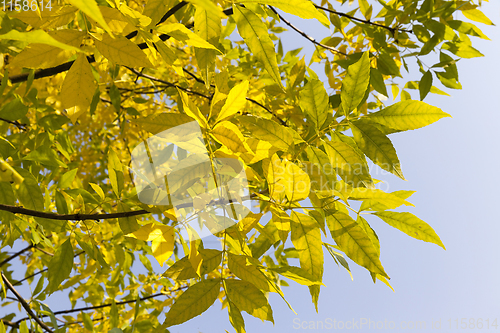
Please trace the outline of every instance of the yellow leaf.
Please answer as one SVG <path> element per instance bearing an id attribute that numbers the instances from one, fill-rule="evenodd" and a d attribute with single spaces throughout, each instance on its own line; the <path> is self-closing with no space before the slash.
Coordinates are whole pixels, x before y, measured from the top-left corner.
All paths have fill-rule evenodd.
<path id="1" fill-rule="evenodd" d="M 239 279 L 245 280 L 251 283 L 258 288 L 266 292 L 270 291 L 269 284 L 264 274 L 254 265 L 249 262 L 249 257 L 242 255 L 237 255 L 230 253 L 228 255 L 228 267 L 232 273 L 236 275 Z"/>
<path id="2" fill-rule="evenodd" d="M 186 114 L 192 118 L 198 121 L 199 124 L 204 128 L 206 128 L 207 124 L 207 120 L 196 105 L 195 105 L 185 92 L 177 88 L 177 90 L 181 98 L 182 102 L 183 109 Z"/>
<path id="3" fill-rule="evenodd" d="M 246 3 L 258 3 L 271 6 L 276 7 L 290 14 L 306 19 L 316 19 L 324 25 L 329 26 L 330 22 L 326 16 L 315 8 L 314 3 L 308 0 L 239 0 L 238 2 L 245 4 Z"/>
<path id="4" fill-rule="evenodd" d="M 343 252 L 356 263 L 366 268 L 371 272 L 376 273 L 388 278 L 380 261 L 378 249 L 372 242 L 369 236 L 359 224 L 348 215 L 343 213 L 336 213 L 327 216 L 327 225 L 331 232 L 332 237 Z"/>
<path id="5" fill-rule="evenodd" d="M 172 255 L 174 247 L 174 228 L 169 226 L 161 225 L 151 223 L 146 225 L 145 225 L 140 228 L 127 236 L 130 237 L 145 241 L 152 241 L 152 249 L 153 255 L 157 260 L 162 267 L 164 263 Z"/>
<path id="6" fill-rule="evenodd" d="M 117 64 L 132 67 L 153 67 L 146 55 L 137 45 L 123 36 L 117 36 L 113 38 L 107 35 L 103 35 L 102 41 L 95 40 L 96 47 L 101 54 L 109 60 Z"/>
<path id="7" fill-rule="evenodd" d="M 289 161 L 285 161 L 284 165 L 285 171 L 285 194 L 289 201 L 299 201 L 304 199 L 309 196 L 310 188 L 310 180 L 308 175 L 294 163 Z"/>
<path id="8" fill-rule="evenodd" d="M 89 184 L 99 196 L 102 199 L 100 200 L 104 200 L 105 196 L 103 191 L 101 187 L 97 184 L 93 183 L 89 183 Z"/>
<path id="9" fill-rule="evenodd" d="M 218 116 L 216 122 L 218 122 L 235 114 L 243 109 L 246 104 L 246 98 L 249 85 L 249 81 L 245 80 L 232 88 L 228 95 L 227 99 Z"/>
<path id="10" fill-rule="evenodd" d="M 214 2 L 205 0 L 189 0 L 186 2 L 192 3 L 198 10 L 198 8 L 202 8 L 206 11 L 212 15 L 220 17 L 224 17 L 225 15 L 222 11 L 220 7 L 217 6 Z"/>
<path id="11" fill-rule="evenodd" d="M 215 302 L 220 291 L 220 279 L 207 279 L 190 286 L 181 296 L 180 295 L 167 314 L 163 326 L 168 327 L 183 323 L 203 313 Z"/>
<path id="12" fill-rule="evenodd" d="M 79 48 L 62 43 L 57 40 L 43 30 L 34 30 L 27 32 L 20 32 L 16 30 L 12 30 L 0 36 L 0 40 L 5 39 L 16 40 L 29 43 L 33 43 L 44 44 L 54 46 L 66 50 L 71 50 L 80 52 Z"/>
<path id="13" fill-rule="evenodd" d="M 29 68 L 44 68 L 53 67 L 66 62 L 72 53 L 70 50 L 63 50 L 60 48 L 55 46 L 44 44 L 35 43 L 28 46 L 14 58 L 11 63 L 14 66 L 19 66 Z M 62 43 L 75 47 L 79 47 L 83 38 L 86 33 L 76 30 L 58 30 L 47 33 L 52 37 Z"/>
<path id="14" fill-rule="evenodd" d="M 174 0 L 148 0 L 146 4 L 142 14 L 150 18 L 151 18 L 151 27 L 157 24 L 165 13 L 167 12 L 169 8 L 173 7 Z"/>
<path id="15" fill-rule="evenodd" d="M 157 31 L 164 34 L 167 34 L 175 39 L 185 43 L 190 46 L 201 48 L 204 48 L 216 50 L 220 52 L 217 48 L 190 30 L 186 28 L 183 24 L 179 23 L 170 23 L 168 24 L 164 24 L 157 27 L 156 28 Z"/>
<path id="16" fill-rule="evenodd" d="M 261 18 L 248 9 L 245 8 L 238 5 L 233 5 L 234 16 L 236 21 L 239 33 L 254 55 L 257 57 L 269 74 L 279 86 L 279 87 L 283 89 L 280 73 L 278 68 L 275 50 L 266 25 L 262 22 Z"/>
<path id="17" fill-rule="evenodd" d="M 126 16 L 131 19 L 132 23 L 133 21 L 135 25 L 143 26 L 141 27 L 146 27 L 150 25 L 152 20 L 148 17 L 131 8 L 125 4 L 121 3 L 118 9 L 120 12 Z"/>
<path id="18" fill-rule="evenodd" d="M 74 19 L 77 9 L 72 6 L 53 6 L 51 10 L 45 10 L 41 11 L 41 16 L 37 12 L 29 10 L 20 12 L 12 16 L 17 18 L 29 24 L 34 28 L 48 29 L 53 28 L 59 27 L 67 24 Z"/>
<path id="19" fill-rule="evenodd" d="M 277 123 L 271 120 L 249 116 L 238 117 L 238 119 L 247 130 L 257 139 L 266 141 L 270 143 L 275 147 L 283 151 L 287 151 L 290 147 L 294 145 L 294 139 L 292 133 L 288 128 Z"/>
<path id="20" fill-rule="evenodd" d="M 283 243 L 287 241 L 286 240 L 288 236 L 288 234 L 291 229 L 290 222 L 290 218 L 286 212 L 281 209 L 272 205 L 271 204 L 270 209 L 272 213 L 272 220 L 274 223 L 279 234 L 280 238 L 283 242 Z"/>
<path id="21" fill-rule="evenodd" d="M 0 157 L 0 181 L 14 183 L 18 185 L 23 182 L 24 178 L 16 171 L 6 162 L 2 159 Z"/>
<path id="22" fill-rule="evenodd" d="M 246 281 L 230 279 L 232 280 L 225 280 L 227 296 L 231 302 L 233 302 L 241 311 L 245 311 L 251 315 L 262 320 L 266 320 L 274 323 L 272 314 L 272 310 L 265 295 L 255 286 L 251 283 Z"/>
<path id="23" fill-rule="evenodd" d="M 85 55 L 81 53 L 72 65 L 65 78 L 61 90 L 61 104 L 68 110 L 68 115 L 73 123 L 75 123 L 79 116 L 87 110 L 90 104 L 95 91 L 95 86 L 94 77 L 90 66 Z"/>
<path id="24" fill-rule="evenodd" d="M 69 0 L 67 1 L 76 7 L 84 13 L 94 20 L 109 33 L 111 34 L 111 30 L 108 25 L 104 19 L 102 14 L 95 0 Z"/>
<path id="25" fill-rule="evenodd" d="M 306 271 L 320 282 L 323 275 L 323 259 L 324 259 L 322 247 L 321 234 L 319 226 L 315 220 L 311 216 L 293 211 L 292 210 L 291 219 L 291 239 L 294 246 L 299 253 L 300 267 Z"/>
<path id="26" fill-rule="evenodd" d="M 279 157 L 275 153 L 271 158 L 263 161 L 262 165 L 263 171 L 268 183 L 269 192 L 271 197 L 278 202 L 280 202 L 284 199 L 285 195 L 285 190 L 286 186 L 285 179 L 285 169 L 283 164 Z"/>
<path id="27" fill-rule="evenodd" d="M 249 148 L 245 142 L 245 139 L 237 126 L 232 123 L 228 121 L 223 121 L 215 126 L 212 130 L 211 133 L 214 138 L 229 149 L 234 152 L 239 152 L 243 153 L 248 152 Z"/>

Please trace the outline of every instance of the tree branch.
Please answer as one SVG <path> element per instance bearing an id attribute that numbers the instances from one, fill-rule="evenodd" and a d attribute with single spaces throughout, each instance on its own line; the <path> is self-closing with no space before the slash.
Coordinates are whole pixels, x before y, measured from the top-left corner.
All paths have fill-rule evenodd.
<path id="1" fill-rule="evenodd" d="M 346 54 L 333 47 L 323 44 L 317 41 L 313 38 L 308 35 L 304 32 L 299 29 L 292 24 L 277 12 L 272 6 L 268 6 L 283 22 L 301 35 L 305 38 L 312 42 L 312 43 L 329 50 L 337 54 L 341 54 L 345 56 Z"/>
<path id="2" fill-rule="evenodd" d="M 66 310 L 62 310 L 53 312 L 54 315 L 74 313 L 75 312 L 94 310 L 112 306 L 113 303 L 100 304 L 102 305 L 84 307 Z M 142 301 L 161 296 L 165 296 L 170 297 L 169 295 L 162 293 L 157 293 L 137 299 L 130 300 L 117 302 L 114 304 L 121 305 L 127 304 L 134 303 L 138 301 Z M 187 285 L 183 286 L 176 288 L 178 289 L 169 290 L 169 292 L 175 292 L 190 287 Z M 16 321 L 13 325 L 17 325 L 21 322 L 29 319 L 29 317 L 25 317 Z M 48 315 L 44 315 L 41 317 L 48 317 Z"/>
<path id="3" fill-rule="evenodd" d="M 34 75 L 34 79 L 38 79 L 55 75 L 69 70 L 74 61 L 71 61 L 57 66 L 44 69 L 37 71 Z M 8 78 L 13 84 L 27 81 L 29 73 L 24 73 L 22 74 L 14 75 Z M 165 20 L 172 16 L 175 12 L 183 7 L 179 4 L 175 6 L 165 14 Z M 90 64 L 96 61 L 94 55 L 91 55 L 86 57 Z M 166 34 L 162 34 L 158 37 L 163 41 L 165 41 L 171 37 Z M 137 45 L 140 49 L 144 49 L 148 48 L 148 44 L 144 42 Z M 136 36 L 138 32 L 134 31 L 127 35 L 126 37 L 130 39 Z M 230 15 L 233 13 L 232 8 L 229 8 L 223 11 L 225 15 Z M 194 24 L 190 24 L 185 27 L 191 28 Z M 172 10 L 176 7 L 178 8 L 174 11 Z"/>
<path id="4" fill-rule="evenodd" d="M 127 212 L 113 213 L 80 214 L 60 214 L 48 212 L 43 212 L 27 209 L 23 207 L 0 204 L 0 210 L 6 211 L 17 214 L 21 214 L 29 216 L 38 217 L 56 220 L 72 220 L 76 221 L 89 220 L 94 220 L 109 219 L 127 217 L 147 214 L 151 213 L 145 210 L 139 210 Z M 0 263 L 0 265 L 4 263 Z"/>
<path id="5" fill-rule="evenodd" d="M 396 30 L 399 31 L 409 33 L 414 33 L 412 32 L 414 31 L 401 28 L 385 26 L 385 25 L 374 22 L 367 20 L 354 17 L 345 13 L 334 11 L 336 10 L 329 9 L 315 4 L 316 9 L 317 8 L 336 15 L 348 18 L 351 20 L 363 23 L 380 27 L 388 30 L 392 32 L 393 35 Z"/>
<path id="6" fill-rule="evenodd" d="M 0 263 L 0 267 L 1 267 L 17 257 L 23 253 L 33 248 L 34 246 L 34 244 L 30 244 L 30 245 L 14 254 L 7 258 L 1 262 Z"/>
<path id="7" fill-rule="evenodd" d="M 6 286 L 16 297 L 19 301 L 30 317 L 34 320 L 45 330 L 50 333 L 54 332 L 43 322 L 35 315 L 29 306 L 29 305 L 16 290 L 12 285 L 10 282 L 2 272 L 1 276 Z"/>
<path id="8" fill-rule="evenodd" d="M 11 124 L 15 126 L 20 130 L 22 131 L 26 131 L 26 124 L 19 123 L 18 121 L 13 121 L 2 118 L 0 118 L 0 122 L 1 121 Z"/>

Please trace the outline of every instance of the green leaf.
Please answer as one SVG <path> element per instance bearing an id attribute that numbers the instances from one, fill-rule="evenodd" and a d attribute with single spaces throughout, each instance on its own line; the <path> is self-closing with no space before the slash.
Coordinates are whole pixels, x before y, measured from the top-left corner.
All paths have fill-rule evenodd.
<path id="1" fill-rule="evenodd" d="M 57 40 L 44 31 L 42 30 L 34 30 L 27 32 L 21 32 L 16 30 L 12 30 L 7 33 L 0 35 L 0 40 L 6 39 L 22 41 L 22 42 L 44 44 L 54 46 L 63 49 L 67 50 L 80 51 L 80 49 L 76 47 L 62 43 Z"/>
<path id="2" fill-rule="evenodd" d="M 294 143 L 294 139 L 291 133 L 288 128 L 279 124 L 274 121 L 266 119 L 254 117 L 246 116 L 238 117 L 238 119 L 242 124 L 252 135 L 254 137 L 260 140 L 266 141 L 270 143 L 275 147 L 283 151 L 287 151 Z"/>
<path id="3" fill-rule="evenodd" d="M 27 113 L 29 109 L 22 101 L 22 100 L 18 98 L 11 101 L 3 106 L 0 111 L 0 118 L 2 118 L 11 121 L 15 121 L 25 116 Z"/>
<path id="4" fill-rule="evenodd" d="M 236 280 L 232 279 L 230 280 L 224 280 L 226 287 L 227 296 L 231 302 L 232 302 L 242 311 L 244 311 L 253 316 L 262 320 L 266 320 L 274 323 L 272 312 L 272 310 L 265 295 L 259 289 L 249 282 L 241 280 Z"/>
<path id="5" fill-rule="evenodd" d="M 321 12 L 315 8 L 314 3 L 308 0 L 240 0 L 239 3 L 258 3 L 271 6 L 276 7 L 290 14 L 300 17 L 304 19 L 316 19 L 324 25 L 329 26 L 330 22 L 326 16 Z"/>
<path id="6" fill-rule="evenodd" d="M 31 173 L 23 169 L 17 168 L 16 169 L 23 178 L 24 176 L 24 181 L 20 185 L 16 192 L 17 197 L 23 206 L 26 208 L 39 211 L 44 211 L 44 201 L 42 192 L 38 183 Z"/>
<path id="7" fill-rule="evenodd" d="M 377 68 L 370 68 L 370 83 L 375 90 L 380 93 L 387 97 L 388 97 L 387 87 L 386 87 L 383 76 Z"/>
<path id="8" fill-rule="evenodd" d="M 167 327 L 183 323 L 205 312 L 216 300 L 220 290 L 220 279 L 207 279 L 190 286 L 184 293 L 179 296 L 166 315 L 165 321 L 163 325 Z"/>
<path id="9" fill-rule="evenodd" d="M 433 80 L 432 73 L 429 69 L 422 77 L 419 83 L 419 88 L 420 98 L 421 102 L 427 95 L 430 91 L 432 87 Z"/>
<path id="10" fill-rule="evenodd" d="M 124 186 L 124 182 L 123 167 L 118 157 L 113 149 L 109 149 L 108 156 L 108 174 L 109 178 L 112 188 L 118 198 L 119 198 Z"/>
<path id="11" fill-rule="evenodd" d="M 265 276 L 255 265 L 251 264 L 251 260 L 253 258 L 242 255 L 237 255 L 230 253 L 228 255 L 228 266 L 232 273 L 236 275 L 240 279 L 247 281 L 251 283 L 258 288 L 266 292 L 270 291 L 269 284 Z"/>
<path id="12" fill-rule="evenodd" d="M 415 206 L 408 201 L 404 200 L 416 192 L 414 191 L 396 191 L 391 193 L 387 193 L 381 190 L 377 189 L 371 189 L 357 188 L 352 190 L 349 194 L 349 199 L 359 200 L 363 200 L 360 211 L 368 209 L 377 210 L 395 209 L 402 205 L 409 206 Z"/>
<path id="13" fill-rule="evenodd" d="M 269 74 L 279 86 L 283 89 L 280 73 L 278 67 L 274 45 L 269 35 L 266 25 L 262 22 L 261 18 L 248 9 L 245 8 L 238 5 L 233 5 L 234 17 L 235 18 L 239 33 L 253 54 L 257 57 Z"/>
<path id="14" fill-rule="evenodd" d="M 343 109 L 346 115 L 359 106 L 364 97 L 370 81 L 370 63 L 368 50 L 366 51 L 358 61 L 347 68 L 347 73 L 342 82 L 341 100 Z"/>
<path id="15" fill-rule="evenodd" d="M 73 248 L 69 237 L 62 245 L 57 248 L 55 253 L 48 265 L 48 277 L 49 283 L 47 287 L 48 292 L 51 293 L 57 290 L 62 282 L 67 278 L 68 278 L 72 270 L 73 264 L 73 257 L 74 259 Z"/>
<path id="16" fill-rule="evenodd" d="M 446 249 L 439 237 L 432 228 L 428 224 L 412 214 L 407 212 L 399 213 L 401 212 L 393 212 L 385 211 L 381 212 L 372 213 L 382 219 L 384 222 L 414 238 L 439 245 L 444 249 Z"/>
<path id="17" fill-rule="evenodd" d="M 300 92 L 299 97 L 299 104 L 301 108 L 309 117 L 311 119 L 315 126 L 317 133 L 327 119 L 327 115 L 329 107 L 329 98 L 323 84 L 320 80 L 314 79 L 310 79 L 304 87 Z"/>
<path id="18" fill-rule="evenodd" d="M 378 250 L 372 242 L 370 238 L 361 226 L 348 215 L 340 212 L 327 216 L 327 224 L 331 232 L 332 237 L 343 252 L 356 263 L 372 272 L 374 272 L 386 277 L 389 277 L 385 272 L 379 259 Z"/>
<path id="19" fill-rule="evenodd" d="M 431 124 L 444 117 L 452 117 L 440 109 L 420 101 L 408 100 L 407 101 L 399 102 L 380 111 L 369 114 L 367 118 L 374 122 L 399 131 L 404 131 L 417 129 Z"/>
<path id="20" fill-rule="evenodd" d="M 237 333 L 246 333 L 245 328 L 244 320 L 242 316 L 240 311 L 234 303 L 230 301 L 228 301 L 228 309 L 229 319 L 231 324 Z"/>
<path id="21" fill-rule="evenodd" d="M 396 76 L 400 75 L 400 70 L 393 57 L 385 52 L 381 52 L 377 60 L 377 66 L 380 72 L 385 75 L 389 75 Z"/>
<path id="22" fill-rule="evenodd" d="M 347 261 L 345 260 L 344 256 L 340 253 L 333 250 L 332 247 L 337 247 L 338 249 L 338 246 L 334 246 L 326 243 L 323 243 L 323 244 L 327 249 L 330 254 L 337 264 L 340 263 L 348 272 L 351 278 L 352 281 L 353 279 L 353 277 Z"/>
<path id="23" fill-rule="evenodd" d="M 75 168 L 63 174 L 60 179 L 58 183 L 58 187 L 61 189 L 67 188 L 71 187 L 71 185 L 78 171 L 78 168 Z"/>
<path id="24" fill-rule="evenodd" d="M 137 220 L 135 216 L 128 216 L 130 217 L 126 217 L 118 218 L 119 224 L 121 229 L 125 235 L 134 232 L 140 228 L 140 226 L 137 222 Z M 130 208 L 126 205 L 120 202 L 118 202 L 118 212 L 129 212 Z"/>
<path id="25" fill-rule="evenodd" d="M 448 42 L 444 44 L 443 44 L 442 48 L 443 50 L 447 50 L 451 52 L 459 57 L 464 58 L 468 58 L 483 57 L 484 55 L 476 49 L 470 45 L 466 43 L 462 42 Z"/>
<path id="26" fill-rule="evenodd" d="M 308 215 L 292 211 L 291 218 L 291 240 L 299 255 L 299 259 L 301 268 L 311 275 L 317 280 L 321 281 L 323 274 L 323 269 L 324 259 L 322 247 L 321 234 L 319 226 L 315 219 Z M 309 287 L 313 302 L 317 311 L 318 309 L 319 285 L 314 285 Z"/>
<path id="27" fill-rule="evenodd" d="M 400 167 L 400 163 L 395 150 L 390 139 L 374 126 L 364 121 L 356 121 L 351 124 L 351 129 L 354 135 L 354 139 L 359 147 L 372 161 L 383 169 L 392 173 L 404 180 L 405 180 Z"/>
<path id="28" fill-rule="evenodd" d="M 333 140 L 331 141 L 324 141 L 324 146 L 330 159 L 331 164 L 334 166 L 337 172 L 344 181 L 354 187 L 366 187 L 370 188 L 373 187 L 373 181 L 370 176 L 367 164 L 363 157 L 350 145 L 342 141 Z"/>

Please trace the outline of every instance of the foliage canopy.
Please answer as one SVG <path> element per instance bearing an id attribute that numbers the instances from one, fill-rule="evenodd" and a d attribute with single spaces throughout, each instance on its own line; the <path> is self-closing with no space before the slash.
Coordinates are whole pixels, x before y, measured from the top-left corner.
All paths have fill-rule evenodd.
<path id="1" fill-rule="evenodd" d="M 445 247 L 433 228 L 413 214 L 394 210 L 402 206 L 414 206 L 407 200 L 415 191 L 385 192 L 377 188 L 368 161 L 404 180 L 403 171 L 389 135 L 426 126 L 450 115 L 422 101 L 429 93 L 447 94 L 434 85 L 460 90 L 457 65 L 459 59 L 483 56 L 472 44 L 471 37 L 488 39 L 474 23 L 493 24 L 472 0 L 353 0 L 323 1 L 293 0 L 188 1 L 164 0 L 69 0 L 65 1 L 12 1 L 0 14 L 0 43 L 2 78 L 0 88 L 0 259 L 3 305 L 18 304 L 18 310 L 1 318 L 0 333 L 8 326 L 21 331 L 53 331 L 144 332 L 180 324 L 204 312 L 218 299 L 228 311 L 230 323 L 238 333 L 246 331 L 242 312 L 273 323 L 273 313 L 266 294 L 277 293 L 285 300 L 282 289 L 291 280 L 308 287 L 316 309 L 321 287 L 330 283 L 323 275 L 324 256 L 328 253 L 350 273 L 347 258 L 367 269 L 373 278 L 389 285 L 389 276 L 381 263 L 379 239 L 367 220 L 374 216 L 414 238 Z M 245 210 L 244 200 L 256 202 L 235 224 L 214 233 L 221 245 L 212 249 L 200 239 L 183 237 L 176 227 L 180 222 L 173 206 L 143 203 L 134 185 L 131 151 L 151 136 L 194 121 L 199 127 L 213 168 L 216 159 L 230 158 L 242 165 L 248 181 L 249 196 L 236 198 L 230 206 Z M 192 214 L 206 224 L 224 224 L 225 216 L 203 210 L 210 200 L 202 193 L 188 190 L 191 204 L 182 206 L 182 214 Z M 299 49 L 286 52 L 279 35 L 288 28 L 316 48 L 307 64 Z M 291 16 L 316 21 L 331 29 L 330 36 L 312 36 L 289 22 Z M 50 309 L 43 301 L 62 291 L 70 299 L 73 309 Z M 189 181 L 204 180 L 204 173 L 193 167 L 189 172 Z M 185 147 L 169 153 L 180 161 L 187 159 Z M 20 295 L 16 287 L 31 284 L 31 294 Z M 14 254 L 6 250 L 24 242 L 29 245 Z M 149 260 L 157 260 L 166 270 L 157 272 Z M 318 75 L 310 67 L 320 63 L 325 69 Z M 238 172 L 230 167 L 219 174 Z"/>

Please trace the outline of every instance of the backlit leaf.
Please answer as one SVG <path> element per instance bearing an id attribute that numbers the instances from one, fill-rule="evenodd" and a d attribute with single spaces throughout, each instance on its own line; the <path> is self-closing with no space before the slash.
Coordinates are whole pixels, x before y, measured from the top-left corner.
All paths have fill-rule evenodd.
<path id="1" fill-rule="evenodd" d="M 63 281 L 68 278 L 72 270 L 73 264 L 73 248 L 69 237 L 62 245 L 57 248 L 48 266 L 48 277 L 49 283 L 46 289 L 51 293 L 57 290 Z"/>
<path id="2" fill-rule="evenodd" d="M 282 87 L 281 78 L 277 63 L 274 45 L 269 35 L 267 28 L 260 18 L 250 10 L 235 4 L 233 7 L 234 13 L 234 17 L 236 21 L 239 33 L 252 52 L 260 61 L 269 74 L 280 87 Z"/>
<path id="3" fill-rule="evenodd" d="M 230 279 L 223 282 L 226 284 L 227 298 L 232 302 L 242 311 L 244 311 L 257 318 L 259 318 L 263 321 L 266 320 L 274 323 L 272 312 L 272 310 L 265 295 L 259 289 L 249 282 L 241 280 Z"/>
<path id="4" fill-rule="evenodd" d="M 370 66 L 369 53 L 365 52 L 357 62 L 348 67 L 346 76 L 342 82 L 341 100 L 343 109 L 346 115 L 356 108 L 360 104 L 364 97 L 370 81 Z"/>
<path id="5" fill-rule="evenodd" d="M 443 244 L 439 237 L 432 228 L 428 224 L 412 214 L 407 212 L 402 213 L 398 212 L 383 211 L 383 212 L 372 213 L 377 216 L 390 225 L 399 230 L 414 238 L 428 242 L 430 242 L 438 245 L 445 249 Z"/>
<path id="6" fill-rule="evenodd" d="M 167 327 L 183 323 L 205 312 L 216 300 L 220 290 L 220 279 L 207 279 L 190 286 L 174 303 L 167 314 L 163 325 Z"/>

